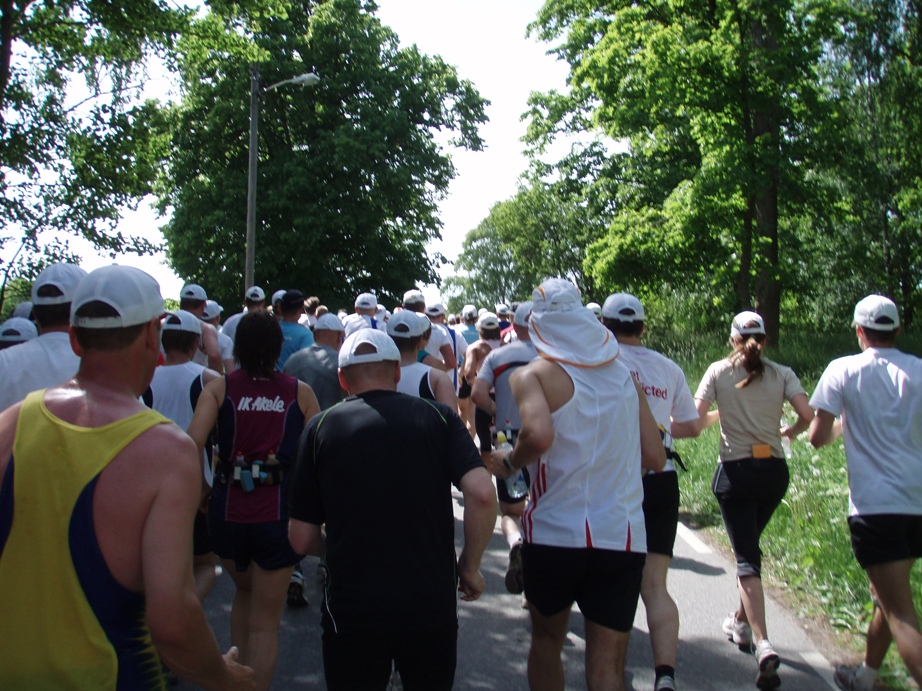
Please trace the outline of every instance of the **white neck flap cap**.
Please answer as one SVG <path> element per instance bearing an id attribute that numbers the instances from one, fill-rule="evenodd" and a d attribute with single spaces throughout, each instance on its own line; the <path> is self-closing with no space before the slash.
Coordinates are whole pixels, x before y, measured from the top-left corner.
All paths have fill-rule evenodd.
<path id="1" fill-rule="evenodd" d="M 602 325 L 591 311 L 583 305 L 578 289 L 566 279 L 552 278 L 545 281 L 533 291 L 533 309 L 529 324 L 530 333 L 535 346 L 543 357 L 566 364 L 590 368 L 602 366 L 613 362 L 621 351 L 616 340 L 608 329 Z"/>

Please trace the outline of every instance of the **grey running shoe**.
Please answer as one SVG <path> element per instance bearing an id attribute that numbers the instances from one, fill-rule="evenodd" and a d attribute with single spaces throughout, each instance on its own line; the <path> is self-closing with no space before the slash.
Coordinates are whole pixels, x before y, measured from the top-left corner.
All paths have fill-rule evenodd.
<path id="1" fill-rule="evenodd" d="M 722 629 L 730 641 L 749 652 L 752 645 L 752 631 L 750 625 L 737 619 L 735 612 L 730 612 L 723 622 Z"/>
<path id="2" fill-rule="evenodd" d="M 677 689 L 675 682 L 674 677 L 670 675 L 663 675 L 655 683 L 654 691 L 676 691 Z"/>
<path id="3" fill-rule="evenodd" d="M 524 584 L 522 564 L 522 543 L 518 542 L 510 549 L 509 558 L 509 565 L 505 577 L 505 586 L 508 592 L 515 594 L 521 594 L 524 590 Z"/>
<path id="4" fill-rule="evenodd" d="M 295 570 L 291 576 L 287 596 L 287 605 L 290 607 L 306 607 L 310 604 L 304 595 L 304 577 L 300 570 Z"/>
<path id="5" fill-rule="evenodd" d="M 757 688 L 762 689 L 774 689 L 780 686 L 781 680 L 777 671 L 780 664 L 780 659 L 778 655 L 774 650 L 771 644 L 767 639 L 763 639 L 756 645 L 755 655 L 758 662 L 759 672 L 756 681 Z"/>
<path id="6" fill-rule="evenodd" d="M 834 674 L 834 678 L 838 687 L 844 691 L 872 691 L 874 684 L 873 680 L 870 684 L 864 683 L 859 679 L 858 674 L 859 667 L 852 665 L 837 665 Z"/>

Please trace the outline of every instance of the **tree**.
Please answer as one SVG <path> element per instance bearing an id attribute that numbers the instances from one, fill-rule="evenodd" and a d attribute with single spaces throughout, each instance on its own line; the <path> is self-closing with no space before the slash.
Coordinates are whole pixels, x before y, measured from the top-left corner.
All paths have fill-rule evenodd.
<path id="1" fill-rule="evenodd" d="M 596 3 L 586 0 L 547 0 L 534 26 L 542 40 L 563 41 L 552 50 L 571 64 L 570 93 L 533 96 L 529 139 L 538 147 L 559 133 L 593 126 L 614 139 L 630 142 L 630 154 L 617 168 L 618 214 L 626 214 L 589 255 L 606 261 L 587 265 L 587 272 L 608 286 L 610 266 L 625 266 L 640 245 L 652 247 L 663 230 L 705 264 L 684 263 L 685 277 L 673 273 L 684 266 L 674 261 L 653 263 L 648 281 L 711 280 L 714 275 L 732 279 L 736 310 L 754 306 L 763 313 L 770 336 L 777 339 L 785 268 L 781 243 L 786 218 L 801 214 L 806 172 L 822 153 L 823 142 L 813 136 L 829 112 L 818 83 L 818 71 L 826 40 L 836 34 L 839 11 L 836 1 L 810 3 L 793 0 L 715 0 L 678 3 L 661 0 Z M 619 235 L 628 226 L 635 238 L 626 244 Z M 652 206 L 660 211 L 652 216 L 645 209 Z"/>
<path id="2" fill-rule="evenodd" d="M 348 304 L 365 289 L 391 299 L 417 283 L 437 282 L 436 267 L 444 258 L 426 255 L 426 244 L 440 235 L 436 206 L 456 172 L 440 141 L 475 150 L 482 148 L 477 126 L 485 121 L 485 102 L 472 86 L 439 58 L 422 55 L 415 46 L 400 49 L 397 36 L 374 16 L 375 3 L 356 0 L 333 0 L 291 4 L 284 9 L 243 12 L 231 2 L 196 22 L 193 33 L 182 44 L 183 99 L 170 115 L 173 156 L 161 182 L 160 208 L 173 214 L 164 229 L 171 265 L 181 274 L 201 282 L 221 299 L 236 302 L 243 291 L 249 79 L 250 63 L 257 64 L 266 85 L 312 70 L 322 77 L 312 89 L 283 88 L 265 93 L 261 99 L 257 219 L 256 282 L 267 287 L 301 287 L 333 304 Z"/>
<path id="3" fill-rule="evenodd" d="M 137 102 L 146 59 L 151 56 L 167 57 L 190 13 L 165 0 L 1 0 L 0 5 L 0 216 L 5 224 L 0 243 L 17 245 L 16 259 L 3 268 L 4 280 L 14 275 L 32 276 L 47 261 L 72 258 L 65 239 L 39 247 L 37 234 L 45 229 L 87 238 L 100 249 L 113 252 L 127 250 L 142 252 L 153 249 L 149 244 L 114 231 L 122 208 L 133 205 L 151 191 L 162 152 L 161 143 L 150 126 L 157 116 L 157 104 Z"/>

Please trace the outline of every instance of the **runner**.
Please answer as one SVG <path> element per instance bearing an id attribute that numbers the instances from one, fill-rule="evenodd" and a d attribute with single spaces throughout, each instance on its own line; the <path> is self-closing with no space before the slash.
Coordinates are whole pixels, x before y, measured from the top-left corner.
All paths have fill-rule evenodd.
<path id="1" fill-rule="evenodd" d="M 395 343 L 400 354 L 400 377 L 396 388 L 398 392 L 417 397 L 438 401 L 454 409 L 457 409 L 457 400 L 452 383 L 446 373 L 417 361 L 422 336 L 429 323 L 428 318 L 408 310 L 402 310 L 390 319 L 387 325 L 388 333 Z"/>
<path id="2" fill-rule="evenodd" d="M 723 623 L 723 632 L 742 649 L 754 650 L 758 666 L 756 685 L 761 689 L 774 689 L 782 683 L 777 671 L 781 661 L 768 639 L 761 573 L 760 536 L 787 491 L 789 473 L 781 442 L 782 436 L 792 439 L 808 427 L 813 417 L 806 394 L 793 371 L 762 356 L 766 340 L 764 322 L 758 313 L 747 311 L 736 315 L 732 321 L 730 343 L 734 349 L 728 357 L 709 366 L 695 394 L 697 408 L 705 429 L 719 420 L 721 433 L 719 460 L 712 485 L 737 562 L 737 577 L 740 600 L 738 610 L 729 614 Z M 785 400 L 790 402 L 798 417 L 796 424 L 778 430 Z M 719 411 L 709 412 L 715 402 Z"/>
<path id="3" fill-rule="evenodd" d="M 871 689 L 891 635 L 916 684 L 922 684 L 922 641 L 910 583 L 910 571 L 922 553 L 922 477 L 919 472 L 922 448 L 922 360 L 897 349 L 895 343 L 901 329 L 898 310 L 894 302 L 880 295 L 869 295 L 856 305 L 853 323 L 861 353 L 832 361 L 821 377 L 809 404 L 818 410 L 810 431 L 811 444 L 818 447 L 834 442 L 840 435 L 844 438 L 849 483 L 849 524 L 853 550 L 860 565 L 865 569 L 885 621 L 872 622 L 867 644 L 871 664 L 858 669 L 836 669 L 836 680 L 842 689 Z"/>
<path id="4" fill-rule="evenodd" d="M 247 312 L 263 309 L 265 309 L 265 294 L 262 288 L 257 286 L 251 286 L 245 293 L 245 305 L 243 311 L 233 315 L 226 320 L 220 331 L 233 341 L 235 337 L 236 328 L 239 321 Z"/>
<path id="5" fill-rule="evenodd" d="M 200 350 L 195 354 L 194 362 L 223 374 L 223 362 L 217 335 L 217 329 L 210 324 L 205 324 L 202 328 L 202 339 Z M 207 299 L 207 294 L 202 286 L 195 284 L 187 284 L 180 290 L 180 309 L 191 313 L 201 320 L 205 311 Z"/>
<path id="6" fill-rule="evenodd" d="M 287 516 L 281 499 L 287 488 L 288 472 L 303 425 L 320 410 L 310 387 L 275 369 L 284 342 L 280 325 L 268 312 L 258 311 L 246 314 L 238 324 L 234 354 L 241 368 L 207 385 L 198 401 L 189 432 L 201 454 L 216 423 L 217 444 L 214 485 L 208 513 L 208 525 L 213 548 L 236 587 L 231 613 L 231 639 L 239 646 L 241 660 L 254 668 L 258 689 L 269 689 L 278 657 L 278 629 L 292 570 L 301 557 L 292 550 L 287 538 Z"/>
<path id="7" fill-rule="evenodd" d="M 519 304 L 514 314 L 513 325 L 518 339 L 512 344 L 489 351 L 479 370 L 472 389 L 471 399 L 477 407 L 495 420 L 497 429 L 503 431 L 509 443 L 515 445 L 521 426 L 521 418 L 509 384 L 511 374 L 539 356 L 530 338 L 528 324 L 532 309 L 531 301 Z M 519 594 L 524 590 L 521 556 L 522 545 L 521 519 L 525 506 L 527 495 L 512 497 L 504 480 L 496 482 L 501 516 L 501 528 L 509 546 L 509 562 L 504 580 L 506 588 L 510 593 Z M 528 471 L 524 468 L 524 482 L 529 483 Z M 491 397 L 491 388 L 495 397 Z"/>
<path id="8" fill-rule="evenodd" d="M 450 372 L 459 365 L 455 352 L 455 348 L 446 333 L 440 328 L 433 328 L 427 353 L 442 363 L 444 371 Z M 425 314 L 426 310 L 425 298 L 419 290 L 411 289 L 403 295 L 403 309 Z"/>
<path id="9" fill-rule="evenodd" d="M 235 370 L 236 366 L 233 356 L 233 340 L 222 332 L 220 325 L 220 316 L 223 311 L 223 307 L 213 300 L 208 299 L 206 303 L 205 309 L 200 320 L 211 325 L 217 330 L 218 343 L 225 372 L 229 373 Z"/>
<path id="10" fill-rule="evenodd" d="M 86 272 L 74 264 L 61 263 L 49 266 L 36 277 L 31 290 L 34 317 L 37 323 L 38 337 L 16 347 L 3 350 L 0 354 L 0 379 L 4 383 L 0 388 L 0 411 L 20 401 L 31 392 L 62 383 L 75 375 L 79 366 L 79 359 L 72 349 L 68 335 L 72 293 Z"/>
<path id="11" fill-rule="evenodd" d="M 528 663 L 528 679 L 531 689 L 564 689 L 564 675 L 561 657 L 573 601 L 578 603 L 586 623 L 586 686 L 591 689 L 623 690 L 625 657 L 640 591 L 645 547 L 641 466 L 661 470 L 666 456 L 650 410 L 627 369 L 617 361 L 619 346 L 612 336 L 581 303 L 576 286 L 562 279 L 548 279 L 534 290 L 530 332 L 541 357 L 512 374 L 511 385 L 523 424 L 514 450 L 494 452 L 491 462 L 493 473 L 502 478 L 530 464 L 531 500 L 523 518 L 524 539 L 523 558 L 525 592 L 532 621 L 532 635 Z"/>
<path id="12" fill-rule="evenodd" d="M 316 396 L 321 410 L 328 408 L 344 398 L 345 394 L 339 382 L 337 361 L 339 349 L 343 341 L 344 329 L 342 322 L 333 314 L 324 314 L 318 318 L 313 330 L 314 342 L 311 346 L 302 349 L 290 356 L 282 371 L 309 385 Z"/>
<path id="13" fill-rule="evenodd" d="M 469 346 L 465 354 L 465 360 L 461 374 L 472 388 L 483 361 L 491 350 L 501 347 L 499 321 L 496 315 L 488 311 L 478 317 L 477 326 L 480 339 Z M 474 425 L 483 460 L 487 465 L 493 448 L 491 428 L 492 418 L 487 412 L 475 405 L 474 410 Z"/>
<path id="14" fill-rule="evenodd" d="M 76 376 L 58 387 L 36 392 L 0 415 L 0 582 L 3 594 L 3 615 L 0 619 L 0 689 L 165 689 L 165 682 L 158 654 L 182 678 L 207 689 L 253 689 L 253 671 L 236 664 L 234 647 L 223 658 L 195 593 L 192 575 L 192 522 L 201 497 L 201 457 L 183 430 L 139 402 L 160 357 L 160 318 L 165 310 L 157 281 L 138 269 L 113 265 L 92 271 L 67 297 L 72 301 L 73 340 L 81 358 Z"/>
<path id="15" fill-rule="evenodd" d="M 600 310 L 602 323 L 614 334 L 621 348 L 620 360 L 640 385 L 663 437 L 667 458 L 663 473 L 644 473 L 643 480 L 644 497 L 643 506 L 647 539 L 647 555 L 641 588 L 641 596 L 645 605 L 655 668 L 655 691 L 675 690 L 675 670 L 679 631 L 679 615 L 677 606 L 667 590 L 667 574 L 673 552 L 677 530 L 680 500 L 679 485 L 674 459 L 678 458 L 672 448 L 672 439 L 695 437 L 700 434 L 701 422 L 684 374 L 678 365 L 664 356 L 641 345 L 641 338 L 645 333 L 645 312 L 641 303 L 633 294 L 619 293 L 608 296 Z"/>
<path id="16" fill-rule="evenodd" d="M 277 369 L 281 371 L 290 356 L 296 352 L 313 344 L 314 338 L 311 331 L 299 323 L 300 316 L 303 314 L 304 296 L 299 290 L 290 290 L 285 293 L 280 302 L 281 315 L 279 320 L 284 340 L 281 353 L 278 359 Z"/>
<path id="17" fill-rule="evenodd" d="M 324 672 L 329 691 L 386 688 L 394 664 L 406 691 L 448 691 L 453 685 L 457 654 L 458 590 L 465 601 L 476 600 L 485 588 L 480 569 L 481 557 L 491 537 L 496 514 L 495 494 L 489 477 L 456 413 L 445 405 L 396 393 L 400 356 L 392 338 L 373 329 L 363 329 L 347 338 L 339 354 L 340 375 L 350 397 L 312 420 L 300 445 L 289 496 L 290 538 L 296 551 L 325 556 L 329 571 L 322 608 Z M 464 544 L 460 556 L 455 555 L 451 483 L 463 493 Z"/>
<path id="18" fill-rule="evenodd" d="M 192 358 L 199 348 L 201 337 L 201 321 L 190 313 L 180 310 L 164 318 L 161 329 L 161 343 L 166 361 L 154 371 L 153 378 L 142 398 L 146 405 L 171 420 L 184 430 L 189 428 L 197 401 L 205 385 L 221 376 L 217 373 L 193 362 Z M 205 508 L 208 504 L 204 502 L 195 517 L 193 539 L 193 568 L 197 597 L 203 602 L 214 585 L 216 560 L 209 540 Z M 208 443 L 203 459 L 203 470 L 202 481 L 209 488 L 212 483 L 212 472 L 211 468 L 212 450 Z"/>

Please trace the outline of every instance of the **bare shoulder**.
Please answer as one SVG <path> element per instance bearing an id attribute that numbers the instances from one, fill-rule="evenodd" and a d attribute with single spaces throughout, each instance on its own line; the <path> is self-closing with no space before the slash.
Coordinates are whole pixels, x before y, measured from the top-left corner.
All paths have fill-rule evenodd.
<path id="1" fill-rule="evenodd" d="M 206 385 L 213 381 L 217 379 L 222 379 L 223 375 L 209 368 L 205 368 L 202 373 L 202 380 L 204 385 Z"/>
<path id="2" fill-rule="evenodd" d="M 133 459 L 133 463 L 142 463 L 147 467 L 157 467 L 159 472 L 168 472 L 175 467 L 180 472 L 192 469 L 195 473 L 199 473 L 199 462 L 195 442 L 175 423 L 155 425 L 137 437 L 124 451 Z"/>

